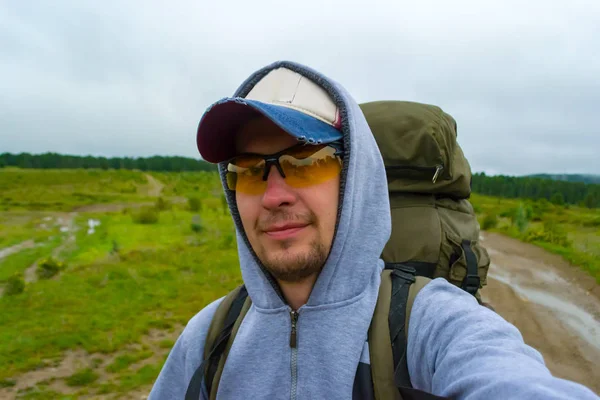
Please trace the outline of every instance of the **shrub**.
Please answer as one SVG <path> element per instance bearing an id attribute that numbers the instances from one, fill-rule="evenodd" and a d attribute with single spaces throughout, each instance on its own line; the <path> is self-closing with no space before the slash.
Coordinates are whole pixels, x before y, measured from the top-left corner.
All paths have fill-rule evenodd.
<path id="1" fill-rule="evenodd" d="M 234 247 L 235 241 L 235 235 L 232 233 L 227 233 L 223 238 L 222 240 L 221 247 L 225 249 L 230 249 Z"/>
<path id="2" fill-rule="evenodd" d="M 522 203 L 517 208 L 515 212 L 514 221 L 515 224 L 520 233 L 523 234 L 526 230 L 529 223 L 526 210 Z"/>
<path id="3" fill-rule="evenodd" d="M 586 196 L 582 202 L 584 206 L 591 209 L 596 208 L 600 206 L 600 197 L 596 194 L 589 192 Z"/>
<path id="4" fill-rule="evenodd" d="M 156 200 L 155 207 L 156 209 L 160 211 L 170 210 L 172 207 L 171 203 L 163 198 L 161 197 L 160 197 Z"/>
<path id="5" fill-rule="evenodd" d="M 553 221 L 545 221 L 542 228 L 537 229 L 529 231 L 525 237 L 525 240 L 529 242 L 543 242 L 561 246 L 564 247 L 570 247 L 572 243 L 569 239 L 567 234 L 562 227 Z"/>
<path id="6" fill-rule="evenodd" d="M 98 379 L 98 375 L 92 370 L 88 368 L 88 369 L 81 370 L 72 375 L 66 379 L 67 385 L 72 386 L 83 386 L 92 383 Z"/>
<path id="7" fill-rule="evenodd" d="M 548 211 L 548 203 L 541 203 L 540 201 L 536 201 L 529 205 L 527 210 L 528 212 L 528 218 L 529 220 L 534 222 L 538 222 L 543 220 L 543 214 Z"/>
<path id="8" fill-rule="evenodd" d="M 111 254 L 119 254 L 121 248 L 119 244 L 116 240 L 112 240 L 112 245 Z"/>
<path id="9" fill-rule="evenodd" d="M 191 226 L 192 231 L 198 233 L 202 232 L 204 229 L 202 222 L 202 221 L 199 215 L 194 215 L 192 219 Z"/>
<path id="10" fill-rule="evenodd" d="M 23 293 L 25 287 L 25 283 L 21 274 L 15 274 L 8 278 L 6 283 L 5 290 L 5 295 L 9 296 L 18 294 Z"/>
<path id="11" fill-rule="evenodd" d="M 36 271 L 39 279 L 49 279 L 58 274 L 62 268 L 64 270 L 64 264 L 50 257 L 39 262 Z"/>
<path id="12" fill-rule="evenodd" d="M 564 205 L 565 202 L 563 194 L 559 192 L 557 192 L 553 194 L 550 200 L 551 203 L 557 205 Z"/>
<path id="13" fill-rule="evenodd" d="M 600 227 L 600 217 L 596 217 L 595 219 L 591 219 L 583 221 L 582 225 L 585 227 Z"/>
<path id="14" fill-rule="evenodd" d="M 196 212 L 201 210 L 202 206 L 202 203 L 200 198 L 196 197 L 189 197 L 188 200 L 188 204 L 190 211 Z"/>
<path id="15" fill-rule="evenodd" d="M 132 213 L 132 218 L 135 223 L 142 224 L 154 224 L 158 222 L 159 218 L 159 211 L 154 208 L 149 207 L 145 207 L 141 209 Z"/>
<path id="16" fill-rule="evenodd" d="M 0 380 L 0 388 L 7 388 L 16 386 L 16 381 L 12 379 L 2 379 L 4 380 Z"/>
<path id="17" fill-rule="evenodd" d="M 496 214 L 488 214 L 484 219 L 482 225 L 482 229 L 485 230 L 489 230 L 497 227 L 498 223 L 498 218 Z"/>

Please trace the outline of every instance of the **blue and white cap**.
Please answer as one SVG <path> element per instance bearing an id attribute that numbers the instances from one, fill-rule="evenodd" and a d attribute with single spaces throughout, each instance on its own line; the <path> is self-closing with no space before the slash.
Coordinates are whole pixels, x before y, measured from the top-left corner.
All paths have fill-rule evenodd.
<path id="1" fill-rule="evenodd" d="M 310 143 L 330 143 L 342 139 L 340 111 L 332 99 L 324 89 L 302 75 L 286 68 L 279 68 L 270 72 L 256 84 L 246 97 L 225 98 L 211 105 L 201 118 L 197 132 L 197 145 L 202 158 L 209 162 L 218 163 L 229 159 L 235 155 L 235 135 L 244 124 L 258 115 L 264 115 L 286 132 L 302 141 Z"/>

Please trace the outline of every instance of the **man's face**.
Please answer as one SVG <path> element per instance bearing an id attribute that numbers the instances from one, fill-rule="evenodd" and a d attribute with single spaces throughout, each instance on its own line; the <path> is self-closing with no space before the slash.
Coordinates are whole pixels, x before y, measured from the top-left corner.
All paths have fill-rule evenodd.
<path id="1" fill-rule="evenodd" d="M 280 281 L 297 282 L 319 273 L 327 259 L 333 240 L 337 216 L 340 180 L 339 175 L 323 183 L 309 187 L 295 188 L 288 185 L 274 165 L 269 172 L 266 191 L 259 195 L 252 195 L 236 192 L 237 206 L 245 232 L 253 249 L 265 267 Z M 241 128 L 237 135 L 236 146 L 238 153 L 248 152 L 262 154 L 273 154 L 298 144 L 297 140 L 265 118 L 261 117 L 251 121 Z"/>

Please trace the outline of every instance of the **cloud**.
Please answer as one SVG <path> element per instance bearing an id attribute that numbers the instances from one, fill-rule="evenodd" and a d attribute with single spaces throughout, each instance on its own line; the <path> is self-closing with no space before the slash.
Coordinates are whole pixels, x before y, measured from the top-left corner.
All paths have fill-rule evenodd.
<path id="1" fill-rule="evenodd" d="M 408 3 L 395 1 L 350 2 L 306 0 L 302 2 L 240 1 L 176 2 L 141 1 L 92 3 L 71 1 L 41 2 L 35 8 L 15 1 L 1 4 L 0 12 L 0 151 L 40 153 L 45 151 L 106 156 L 168 154 L 196 157 L 194 131 L 203 110 L 214 101 L 232 93 L 251 72 L 275 60 L 288 59 L 307 64 L 342 83 L 359 102 L 383 99 L 413 100 L 439 105 L 458 120 L 460 142 L 474 170 L 495 173 L 520 174 L 540 172 L 569 172 L 600 173 L 600 135 L 594 119 L 600 100 L 600 2 L 576 0 L 553 5 L 539 1 L 528 2 L 426 1 Z"/>

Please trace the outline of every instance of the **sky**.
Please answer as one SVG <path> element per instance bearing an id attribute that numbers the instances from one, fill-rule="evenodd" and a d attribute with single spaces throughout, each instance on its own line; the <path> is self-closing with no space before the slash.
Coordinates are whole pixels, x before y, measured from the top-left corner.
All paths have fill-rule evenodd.
<path id="1" fill-rule="evenodd" d="M 359 1 L 317 0 L 287 1 L 246 0 L 194 1 L 0 1 L 0 152 L 58 153 L 104 156 L 178 155 L 199 158 L 195 143 L 195 130 L 204 111 L 213 101 L 229 96 L 254 71 L 277 60 L 291 60 L 310 66 L 345 86 L 356 101 L 405 100 L 436 104 L 458 121 L 458 140 L 474 171 L 491 174 L 572 173 L 600 174 L 600 129 L 597 116 L 600 105 L 600 0 L 514 1 L 420 0 Z"/>

